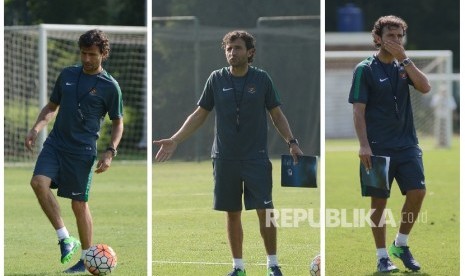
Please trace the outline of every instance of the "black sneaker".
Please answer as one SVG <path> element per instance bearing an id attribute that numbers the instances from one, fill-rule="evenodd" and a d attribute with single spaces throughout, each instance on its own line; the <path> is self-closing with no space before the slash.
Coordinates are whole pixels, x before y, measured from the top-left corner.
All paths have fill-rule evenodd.
<path id="1" fill-rule="evenodd" d="M 246 276 L 246 271 L 238 268 L 234 268 L 233 271 L 226 275 L 229 276 Z"/>
<path id="2" fill-rule="evenodd" d="M 385 257 L 387 258 L 382 258 L 378 260 L 377 267 L 377 271 L 380 272 L 386 273 L 394 272 L 398 272 L 399 270 L 392 262 L 389 258 L 390 257 Z"/>
<path id="3" fill-rule="evenodd" d="M 60 240 L 58 244 L 60 245 L 61 256 L 60 260 L 62 264 L 69 262 L 74 253 L 78 250 L 81 245 L 80 241 L 75 238 L 71 236 L 70 237 Z"/>
<path id="4" fill-rule="evenodd" d="M 84 260 L 79 260 L 75 265 L 69 268 L 62 272 L 67 273 L 81 273 L 86 271 L 86 266 L 85 268 Z"/>
<path id="5" fill-rule="evenodd" d="M 399 247 L 395 246 L 395 242 L 393 242 L 389 248 L 389 252 L 390 256 L 393 256 L 402 260 L 405 267 L 413 271 L 417 271 L 421 268 L 419 263 L 414 259 L 410 251 L 408 246 L 401 246 Z"/>
<path id="6" fill-rule="evenodd" d="M 268 268 L 267 276 L 283 276 L 282 271 L 281 273 L 280 267 L 276 265 L 277 266 L 272 266 Z"/>

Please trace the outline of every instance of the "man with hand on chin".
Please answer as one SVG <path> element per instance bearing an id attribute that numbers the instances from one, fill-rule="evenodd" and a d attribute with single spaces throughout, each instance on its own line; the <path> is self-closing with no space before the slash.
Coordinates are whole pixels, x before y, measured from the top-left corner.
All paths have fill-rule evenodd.
<path id="1" fill-rule="evenodd" d="M 425 181 L 422 157 L 422 151 L 419 147 L 414 125 L 410 96 L 410 86 L 420 93 L 426 93 L 431 89 L 427 78 L 408 57 L 402 44 L 407 28 L 405 21 L 398 17 L 390 15 L 381 17 L 375 22 L 372 32 L 373 39 L 378 51 L 374 56 L 368 58 L 357 65 L 354 71 L 352 85 L 348 101 L 353 104 L 353 116 L 356 133 L 360 144 L 359 155 L 360 161 L 366 169 L 371 170 L 371 155 L 390 156 L 389 177 L 390 188 L 395 178 L 405 199 L 401 215 L 402 221 L 394 241 L 386 251 L 386 227 L 383 214 L 391 191 L 362 185 L 362 196 L 371 197 L 372 221 L 372 233 L 374 238 L 378 260 L 377 267 L 378 272 L 391 272 L 399 270 L 392 262 L 388 255 L 401 259 L 406 268 L 415 271 L 420 270 L 420 265 L 413 257 L 407 244 L 408 237 L 420 210 L 425 193 Z"/>

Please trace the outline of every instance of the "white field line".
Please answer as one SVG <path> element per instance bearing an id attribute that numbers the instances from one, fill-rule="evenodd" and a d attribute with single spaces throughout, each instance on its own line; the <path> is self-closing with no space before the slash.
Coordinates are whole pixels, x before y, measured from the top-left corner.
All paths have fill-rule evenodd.
<path id="1" fill-rule="evenodd" d="M 172 264 L 193 265 L 232 265 L 232 263 L 230 262 L 211 262 L 191 261 L 179 261 L 159 260 L 155 260 L 151 263 L 158 264 Z M 266 263 L 251 263 L 247 262 L 246 265 L 259 266 L 266 266 Z M 281 266 L 304 267 L 308 265 L 292 265 L 284 264 L 280 263 L 279 265 Z"/>

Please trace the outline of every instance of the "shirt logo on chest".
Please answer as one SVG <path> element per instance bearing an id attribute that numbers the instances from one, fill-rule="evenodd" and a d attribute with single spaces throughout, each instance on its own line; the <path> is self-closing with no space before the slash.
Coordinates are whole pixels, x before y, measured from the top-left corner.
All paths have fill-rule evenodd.
<path id="1" fill-rule="evenodd" d="M 407 79 L 407 74 L 404 68 L 402 67 L 400 67 L 399 72 L 399 77 L 402 79 Z"/>
<path id="2" fill-rule="evenodd" d="M 407 74 L 404 70 L 404 72 L 400 71 L 399 74 L 400 78 L 403 79 L 407 79 Z"/>
<path id="3" fill-rule="evenodd" d="M 246 90 L 248 93 L 253 94 L 256 92 L 256 88 L 254 84 L 251 84 L 247 86 Z"/>
<path id="4" fill-rule="evenodd" d="M 222 89 L 223 91 L 224 92 L 234 89 L 232 88 L 224 88 Z"/>

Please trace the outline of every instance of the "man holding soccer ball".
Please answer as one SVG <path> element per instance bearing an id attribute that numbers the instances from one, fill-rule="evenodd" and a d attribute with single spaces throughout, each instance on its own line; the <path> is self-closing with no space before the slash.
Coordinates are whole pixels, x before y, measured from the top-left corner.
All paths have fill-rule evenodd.
<path id="1" fill-rule="evenodd" d="M 186 120 L 180 129 L 169 139 L 153 141 L 160 148 L 155 157 L 158 162 L 169 160 L 179 144 L 186 139 L 203 124 L 210 112 L 215 109 L 216 113 L 214 142 L 211 155 L 213 160 L 214 180 L 214 210 L 226 211 L 228 237 L 233 260 L 233 271 L 227 275 L 234 276 L 242 276 L 246 275 L 242 254 L 243 231 L 241 222 L 242 198 L 243 193 L 245 209 L 256 209 L 267 255 L 268 275 L 282 275 L 277 258 L 277 244 L 276 229 L 273 223 L 266 225 L 266 218 L 267 209 L 273 209 L 271 163 L 268 156 L 267 143 L 267 110 L 277 130 L 287 143 L 296 163 L 298 155 L 303 155 L 297 141 L 293 136 L 287 120 L 281 109 L 279 96 L 269 76 L 265 71 L 249 65 L 253 60 L 255 52 L 255 38 L 246 31 L 231 31 L 224 36 L 222 44 L 229 66 L 212 72 L 206 83 L 197 108 Z"/>
<path id="2" fill-rule="evenodd" d="M 81 259 L 75 265 L 64 271 L 66 273 L 80 273 L 86 270 L 83 261 L 86 251 L 92 244 L 92 232 L 93 224 L 90 210 L 87 202 L 93 173 L 92 168 L 97 155 L 97 147 L 96 143 L 104 116 L 108 113 L 112 123 L 111 138 L 110 143 L 97 162 L 95 173 L 103 173 L 110 167 L 112 160 L 116 155 L 116 149 L 121 139 L 123 131 L 123 107 L 121 90 L 115 79 L 102 68 L 102 62 L 109 56 L 110 48 L 109 41 L 105 33 L 99 30 L 91 30 L 80 36 L 78 43 L 82 65 L 71 66 L 64 69 L 60 74 L 56 82 L 49 102 L 41 111 L 36 122 L 25 138 L 25 147 L 32 151 L 38 134 L 53 118 L 57 114 L 53 129 L 49 134 L 38 157 L 32 178 L 30 183 L 43 210 L 57 233 L 61 254 L 61 262 L 66 264 L 81 245 L 82 251 Z M 51 190 L 57 188 L 57 196 L 71 199 L 71 204 L 76 220 L 80 240 L 70 236 L 62 218 L 59 204 Z"/>
<path id="3" fill-rule="evenodd" d="M 431 89 L 427 78 L 407 56 L 402 44 L 407 28 L 405 21 L 398 17 L 390 15 L 381 17 L 375 22 L 372 32 L 373 38 L 378 51 L 374 56 L 368 58 L 357 65 L 355 69 L 349 98 L 349 102 L 353 104 L 353 115 L 355 128 L 360 146 L 359 153 L 360 161 L 367 170 L 372 170 L 371 155 L 390 156 L 389 177 L 389 190 L 380 189 L 362 185 L 362 195 L 371 197 L 372 221 L 372 229 L 378 257 L 377 270 L 381 272 L 393 272 L 399 269 L 391 262 L 389 255 L 401 259 L 406 268 L 415 271 L 420 270 L 420 265 L 413 257 L 407 244 L 408 237 L 420 210 L 425 194 L 425 181 L 421 149 L 419 148 L 413 120 L 409 84 L 422 94 L 426 93 Z M 393 243 L 386 250 L 386 226 L 383 214 L 390 194 L 390 188 L 395 178 L 405 199 L 402 210 L 400 227 Z"/>

